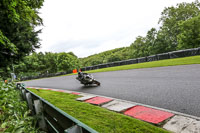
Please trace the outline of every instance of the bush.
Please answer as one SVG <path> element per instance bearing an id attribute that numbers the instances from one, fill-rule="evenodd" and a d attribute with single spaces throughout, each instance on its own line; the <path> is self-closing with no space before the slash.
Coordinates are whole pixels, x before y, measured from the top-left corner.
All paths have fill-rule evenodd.
<path id="1" fill-rule="evenodd" d="M 19 91 L 18 92 L 15 88 L 15 85 L 12 83 L 6 83 L 0 82 L 0 132 L 22 133 L 24 132 L 27 133 L 36 133 L 40 132 L 36 127 L 36 118 L 30 116 L 30 112 L 27 107 L 27 103 L 21 99 Z"/>

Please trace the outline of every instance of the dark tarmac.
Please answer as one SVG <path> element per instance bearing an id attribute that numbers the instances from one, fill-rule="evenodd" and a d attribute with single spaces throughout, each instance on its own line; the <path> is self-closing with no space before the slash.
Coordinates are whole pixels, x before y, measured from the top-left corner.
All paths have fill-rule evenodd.
<path id="1" fill-rule="evenodd" d="M 66 76 L 50 78 L 28 81 L 24 82 L 26 86 L 37 87 L 50 88 L 63 89 L 88 93 L 106 96 L 121 99 L 140 103 L 162 108 L 167 109 L 200 117 L 200 64 L 193 64 L 195 65 L 190 65 L 174 66 L 153 68 L 137 69 L 118 71 L 95 73 L 92 74 L 96 80 L 101 81 L 101 86 L 84 86 L 75 79 L 76 75 L 70 76 Z"/>

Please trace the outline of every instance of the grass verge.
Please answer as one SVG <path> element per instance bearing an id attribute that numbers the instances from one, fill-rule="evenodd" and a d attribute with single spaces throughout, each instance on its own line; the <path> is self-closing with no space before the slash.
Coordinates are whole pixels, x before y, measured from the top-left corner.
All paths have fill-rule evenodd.
<path id="1" fill-rule="evenodd" d="M 106 133 L 165 133 L 169 132 L 165 130 L 145 122 L 126 116 L 122 114 L 116 113 L 100 107 L 99 106 L 95 106 L 87 103 L 76 101 L 76 98 L 80 97 L 80 96 L 64 93 L 45 90 L 41 90 L 29 89 L 30 90 L 38 95 L 64 111 L 87 125 L 99 132 Z"/>

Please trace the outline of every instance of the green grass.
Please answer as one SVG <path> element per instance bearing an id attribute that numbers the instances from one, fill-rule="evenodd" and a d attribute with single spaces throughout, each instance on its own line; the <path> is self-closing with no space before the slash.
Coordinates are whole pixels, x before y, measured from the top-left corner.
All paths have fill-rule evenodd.
<path id="1" fill-rule="evenodd" d="M 85 71 L 88 73 L 105 72 L 110 71 L 115 71 L 124 70 L 133 69 L 148 68 L 159 67 L 170 66 L 185 65 L 196 64 L 200 64 L 200 56 L 192 56 L 190 57 L 180 58 L 172 59 L 162 60 L 150 62 L 141 63 L 128 65 L 119 66 L 106 68 L 98 69 L 97 70 Z"/>
<path id="2" fill-rule="evenodd" d="M 78 101 L 76 101 L 76 98 L 80 97 L 80 96 L 64 93 L 45 90 L 41 90 L 29 89 L 30 90 L 48 101 L 54 105 L 67 113 L 72 116 L 89 126 L 99 132 L 106 133 L 165 133 L 169 132 L 165 130 L 145 122 L 123 115 L 119 113 L 116 113 L 100 107 L 86 103 Z"/>

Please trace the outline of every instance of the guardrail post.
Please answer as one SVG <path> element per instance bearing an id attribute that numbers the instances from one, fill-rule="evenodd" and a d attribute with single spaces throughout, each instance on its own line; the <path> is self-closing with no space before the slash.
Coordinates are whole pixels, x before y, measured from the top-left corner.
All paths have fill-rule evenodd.
<path id="1" fill-rule="evenodd" d="M 31 110 L 32 115 L 34 115 L 33 106 L 32 97 L 30 93 L 26 93 L 26 97 L 29 109 Z"/>
<path id="2" fill-rule="evenodd" d="M 22 88 L 21 90 L 23 99 L 26 100 L 26 90 Z"/>
<path id="3" fill-rule="evenodd" d="M 43 113 L 43 108 L 41 100 L 34 100 L 34 105 L 36 114 L 40 117 L 39 118 L 38 123 L 40 128 L 45 131 L 47 131 L 46 124 Z"/>
<path id="4" fill-rule="evenodd" d="M 82 128 L 80 126 L 76 125 L 73 126 L 65 130 L 65 133 L 83 133 Z"/>

